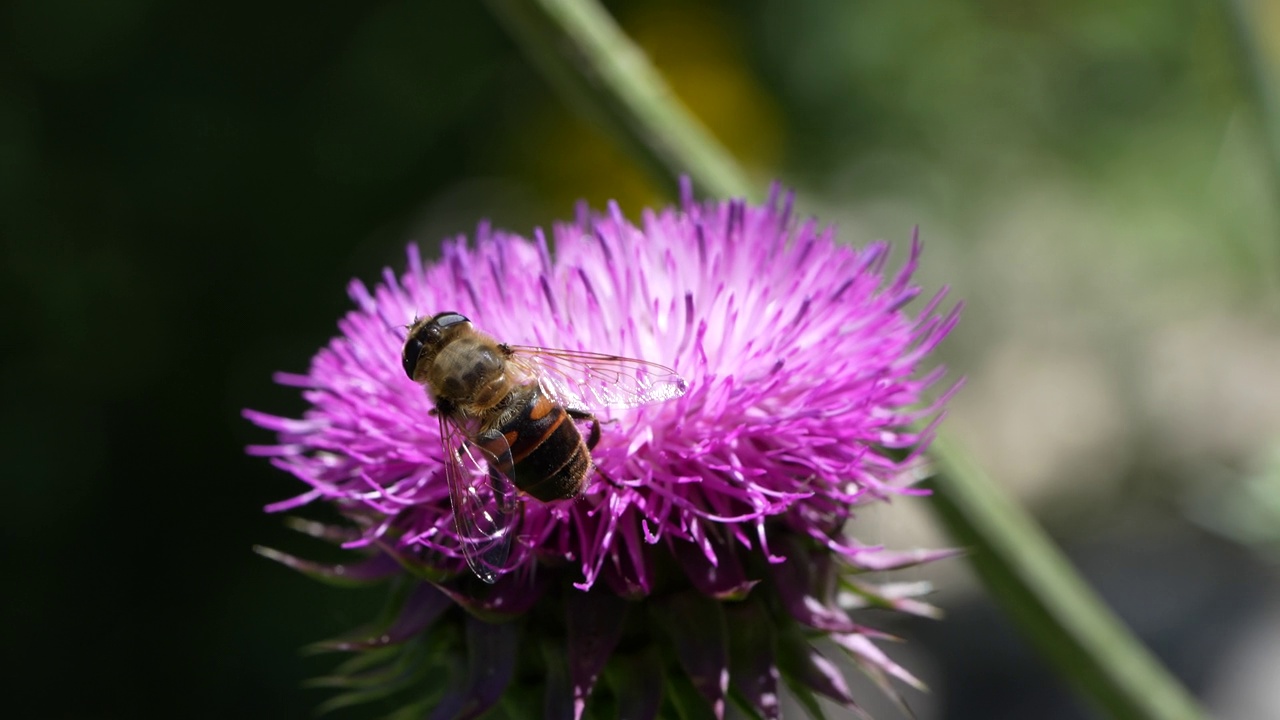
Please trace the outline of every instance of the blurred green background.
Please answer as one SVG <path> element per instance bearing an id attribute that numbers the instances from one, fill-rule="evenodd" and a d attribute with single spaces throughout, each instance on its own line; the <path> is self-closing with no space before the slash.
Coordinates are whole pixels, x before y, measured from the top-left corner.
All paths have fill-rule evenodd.
<path id="1" fill-rule="evenodd" d="M 344 5 L 11 0 L 0 9 L 0 213 L 7 336 L 3 386 L 5 641 L 13 718 L 303 717 L 326 695 L 299 685 L 332 665 L 297 648 L 358 624 L 376 613 L 382 592 L 324 588 L 250 553 L 254 543 L 312 552 L 260 508 L 297 492 L 297 482 L 241 451 L 268 438 L 239 417 L 243 407 L 297 415 L 301 399 L 269 381 L 273 370 L 303 371 L 348 306 L 344 284 L 399 264 L 408 238 L 429 247 L 485 218 L 521 232 L 571 214 L 573 200 L 618 198 L 629 213 L 663 198 L 607 140 L 568 113 L 480 4 L 417 1 Z M 1109 600 L 1220 718 L 1280 716 L 1280 571 L 1280 354 L 1277 187 L 1255 101 L 1254 71 L 1229 6 L 1191 2 L 844 2 L 627 1 L 607 4 L 690 106 L 762 183 L 777 176 L 800 191 L 802 209 L 838 226 L 845 241 L 906 240 L 917 223 L 926 242 L 925 286 L 951 285 L 969 308 L 943 359 L 968 381 L 947 422 L 996 478 L 1035 510 Z M 946 622 L 892 624 L 912 642 L 895 653 L 935 688 L 911 700 L 922 718 L 1089 718 L 981 595 L 960 561 L 910 576 L 937 581 Z M 856 530 L 872 542 L 943 545 L 920 501 L 869 512 Z M 1280 21 L 1261 12 L 1243 27 L 1280 37 Z"/>

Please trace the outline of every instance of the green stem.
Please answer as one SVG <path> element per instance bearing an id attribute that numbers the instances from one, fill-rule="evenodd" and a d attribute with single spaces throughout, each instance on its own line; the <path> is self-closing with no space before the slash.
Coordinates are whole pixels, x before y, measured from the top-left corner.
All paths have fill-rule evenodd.
<path id="1" fill-rule="evenodd" d="M 1268 17 L 1268 4 L 1259 0 L 1230 0 L 1229 7 L 1242 71 L 1252 94 L 1267 142 L 1273 186 L 1280 192 L 1280 66 L 1280 33 Z"/>
<path id="2" fill-rule="evenodd" d="M 698 192 L 714 197 L 756 197 L 757 189 L 734 159 L 688 110 L 681 104 L 642 51 L 622 31 L 598 3 L 575 0 L 487 0 L 492 10 L 540 71 L 576 110 L 615 137 L 671 196 L 677 196 L 679 176 L 688 174 Z"/>
<path id="3" fill-rule="evenodd" d="M 934 508 L 957 543 L 969 550 L 969 559 L 988 590 L 1043 655 L 1066 677 L 1113 717 L 1190 720 L 1204 716 L 1194 700 L 1103 603 L 1031 516 L 1002 491 L 955 441 L 940 435 L 930 448 L 942 472 L 931 480 Z"/>
<path id="4" fill-rule="evenodd" d="M 1280 32 L 1269 16 L 1273 4 L 1259 0 L 1230 0 L 1229 5 L 1240 69 L 1262 130 L 1266 144 L 1271 190 L 1276 207 L 1280 209 Z M 1280 283 L 1280 248 L 1273 238 L 1249 237 L 1245 249 L 1257 259 L 1261 276 L 1271 293 L 1273 310 Z"/>
<path id="5" fill-rule="evenodd" d="M 1094 594 L 1030 516 L 983 473 L 953 441 L 940 436 L 931 451 L 942 471 L 933 481 L 936 511 L 957 541 L 971 551 L 970 558 L 987 587 L 1039 649 L 1059 670 L 1113 717 L 1158 720 L 1189 720 L 1204 716 L 1194 701 Z M 489 0 L 491 7 L 547 77 L 579 111 L 611 131 L 674 195 L 678 177 L 685 173 L 709 196 L 755 196 L 754 186 L 740 168 L 679 103 L 646 58 L 594 0 Z"/>

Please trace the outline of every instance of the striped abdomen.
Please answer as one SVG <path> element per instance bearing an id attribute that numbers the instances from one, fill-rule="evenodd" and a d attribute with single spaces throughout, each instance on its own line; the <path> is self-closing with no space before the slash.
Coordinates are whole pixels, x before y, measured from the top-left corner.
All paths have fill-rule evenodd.
<path id="1" fill-rule="evenodd" d="M 511 476 L 514 483 L 520 490 L 543 502 L 572 498 L 582 492 L 591 464 L 590 453 L 579 430 L 565 409 L 547 397 L 539 390 L 535 390 L 526 406 L 513 418 L 498 429 L 508 442 L 514 466 Z"/>

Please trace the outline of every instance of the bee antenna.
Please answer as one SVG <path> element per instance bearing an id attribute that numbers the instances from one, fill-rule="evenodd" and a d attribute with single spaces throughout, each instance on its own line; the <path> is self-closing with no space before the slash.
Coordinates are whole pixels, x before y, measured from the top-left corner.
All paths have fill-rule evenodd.
<path id="1" fill-rule="evenodd" d="M 593 462 L 592 466 L 597 474 L 608 484 L 618 490 L 626 489 L 626 486 L 610 477 L 599 465 Z"/>
<path id="2" fill-rule="evenodd" d="M 402 340 L 405 336 L 405 331 L 412 327 L 413 323 L 407 325 L 403 325 L 387 316 L 383 308 L 379 308 L 378 313 L 383 322 L 385 327 L 388 331 L 396 333 Z M 415 313 L 414 324 L 418 319 Z"/>

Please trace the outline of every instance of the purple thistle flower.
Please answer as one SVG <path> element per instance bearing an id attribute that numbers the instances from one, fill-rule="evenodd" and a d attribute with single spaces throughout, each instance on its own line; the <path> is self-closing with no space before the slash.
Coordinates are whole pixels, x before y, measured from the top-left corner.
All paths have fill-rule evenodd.
<path id="1" fill-rule="evenodd" d="M 374 290 L 355 280 L 348 289 L 358 308 L 338 323 L 342 334 L 316 355 L 307 376 L 278 374 L 277 381 L 301 388 L 311 407 L 299 421 L 246 410 L 246 418 L 278 434 L 278 444 L 249 448 L 305 482 L 306 492 L 268 508 L 272 513 L 329 501 L 354 522 L 354 530 L 298 525 L 368 556 L 358 564 L 329 568 L 268 550 L 272 556 L 309 573 L 349 580 L 387 578 L 405 568 L 427 581 L 408 593 L 396 622 L 365 639 L 328 645 L 349 650 L 449 636 L 469 663 L 468 680 L 433 689 L 433 717 L 472 717 L 518 687 L 513 647 L 519 632 L 543 642 L 546 716 L 582 717 L 597 679 L 605 674 L 615 704 L 652 717 L 660 708 L 655 691 L 678 705 L 682 687 L 702 696 L 721 717 L 730 682 L 764 717 L 777 717 L 779 677 L 803 700 L 815 691 L 853 706 L 838 671 L 808 643 L 813 630 L 823 631 L 874 677 L 916 681 L 869 642 L 882 636 L 854 622 L 835 597 L 927 615 L 933 610 L 899 586 L 883 590 L 854 576 L 861 571 L 891 569 L 943 557 L 947 551 L 896 553 L 845 538 L 842 528 L 857 504 L 915 492 L 929 438 L 951 388 L 929 403 L 924 393 L 944 372 L 918 373 L 923 360 L 957 322 L 958 309 L 940 315 L 941 292 L 912 315 L 904 309 L 920 292 L 911 282 L 921 247 L 915 238 L 905 267 L 886 277 L 887 244 L 875 243 L 860 249 L 838 244 L 832 230 L 791 219 L 791 199 L 774 191 L 766 205 L 694 201 L 686 183 L 682 206 L 645 214 L 637 228 L 613 204 L 604 216 L 581 210 L 576 223 L 554 227 L 554 247 L 539 230 L 532 241 L 481 225 L 473 245 L 462 238 L 444 244 L 439 262 L 426 264 L 410 245 L 407 272 L 398 277 L 388 269 Z M 404 325 L 443 310 L 458 311 L 498 341 L 623 355 L 671 366 L 687 381 L 688 392 L 673 400 L 626 410 L 594 409 L 605 425 L 591 459 L 601 470 L 574 500 L 545 504 L 528 498 L 509 562 L 514 570 L 489 587 L 467 574 L 443 476 L 445 459 L 431 400 L 401 367 Z M 656 643 L 667 647 L 675 665 L 641 661 Z M 552 607 L 562 614 L 553 622 L 521 622 Z M 463 633 L 438 632 L 443 616 L 462 624 Z M 468 611 L 465 617 L 444 614 L 455 602 Z"/>

